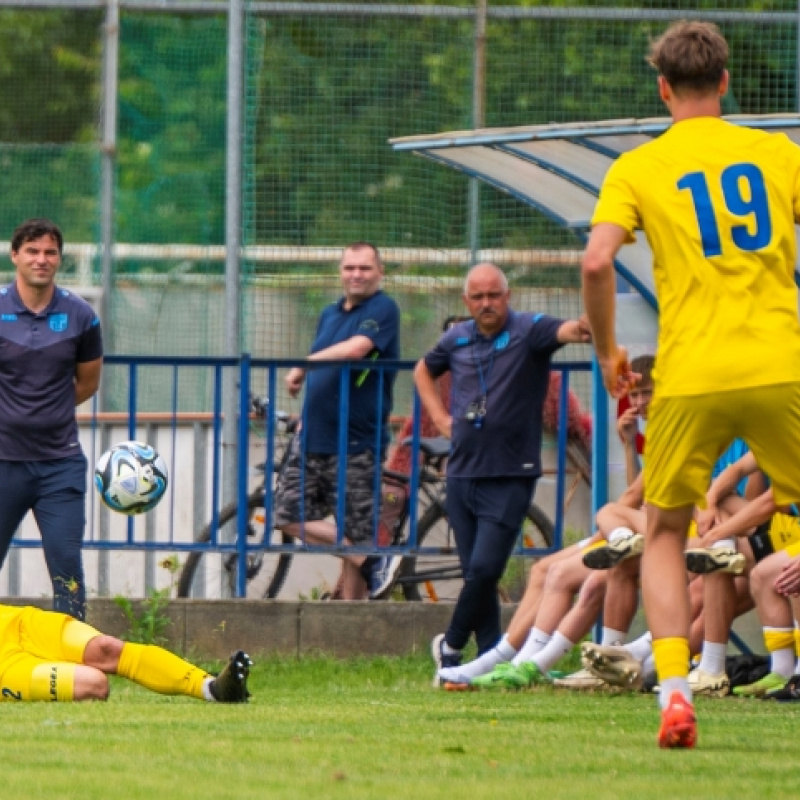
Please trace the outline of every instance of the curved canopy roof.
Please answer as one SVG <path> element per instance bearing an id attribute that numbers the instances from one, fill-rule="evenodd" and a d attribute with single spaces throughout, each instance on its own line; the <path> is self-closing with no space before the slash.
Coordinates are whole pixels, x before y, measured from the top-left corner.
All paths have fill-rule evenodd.
<path id="1" fill-rule="evenodd" d="M 390 143 L 396 151 L 410 151 L 453 168 L 485 182 L 540 210 L 561 224 L 586 237 L 602 180 L 610 165 L 617 156 L 657 136 L 671 124 L 670 118 L 653 118 L 580 123 L 542 125 L 449 132 L 392 139 Z M 616 269 L 655 309 L 656 305 L 652 267 L 652 254 L 644 236 L 639 236 L 636 244 L 622 248 L 617 258 Z M 783 132 L 800 145 L 800 114 L 775 115 L 731 115 L 724 118 L 739 125 Z M 796 266 L 796 280 L 800 282 Z"/>

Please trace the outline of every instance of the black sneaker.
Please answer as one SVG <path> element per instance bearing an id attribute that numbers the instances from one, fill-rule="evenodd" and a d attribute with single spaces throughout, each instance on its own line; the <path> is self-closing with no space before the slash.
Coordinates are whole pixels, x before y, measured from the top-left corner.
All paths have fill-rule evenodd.
<path id="1" fill-rule="evenodd" d="M 791 677 L 784 687 L 770 691 L 764 694 L 761 699 L 768 700 L 776 700 L 782 702 L 800 701 L 800 674 Z"/>
<path id="2" fill-rule="evenodd" d="M 439 670 L 446 668 L 461 666 L 462 656 L 461 652 L 449 654 L 443 652 L 443 647 L 445 640 L 445 634 L 438 634 L 433 639 L 431 645 L 431 652 L 435 665 L 435 673 L 432 684 L 436 688 L 442 687 L 443 683 L 439 675 Z"/>
<path id="3" fill-rule="evenodd" d="M 211 694 L 217 702 L 226 703 L 246 703 L 251 695 L 247 689 L 247 679 L 249 675 L 249 670 L 253 663 L 249 656 L 243 651 L 239 650 L 232 654 L 227 665 L 212 681 L 209 687 Z"/>
<path id="4" fill-rule="evenodd" d="M 400 555 L 391 556 L 387 555 L 380 558 L 374 565 L 370 573 L 369 580 L 369 600 L 378 600 L 383 599 L 389 595 L 393 587 L 399 571 L 402 565 L 403 557 Z"/>

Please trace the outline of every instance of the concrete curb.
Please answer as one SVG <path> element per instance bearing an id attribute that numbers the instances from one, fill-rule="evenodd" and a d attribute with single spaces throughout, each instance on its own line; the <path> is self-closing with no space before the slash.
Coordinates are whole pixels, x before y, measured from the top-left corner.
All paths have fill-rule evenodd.
<path id="1" fill-rule="evenodd" d="M 453 603 L 358 602 L 312 602 L 236 600 L 217 601 L 195 600 L 171 600 L 165 613 L 171 622 L 166 631 L 166 647 L 175 652 L 196 659 L 226 659 L 233 650 L 243 649 L 255 656 L 281 655 L 300 658 L 319 653 L 345 658 L 360 656 L 395 656 L 428 652 L 432 637 L 445 630 L 452 613 Z M 125 639 L 130 627 L 121 609 L 109 598 L 92 598 L 88 605 L 87 622 L 102 632 Z M 735 622 L 734 630 L 754 652 L 764 652 L 761 629 L 755 613 L 751 612 Z M 51 603 L 47 598 L 14 598 L 3 601 L 15 605 L 32 605 L 49 610 Z M 509 604 L 500 609 L 504 630 L 517 607 Z M 631 639 L 645 629 L 641 611 L 631 629 Z M 135 608 L 141 608 L 141 601 L 132 601 Z"/>

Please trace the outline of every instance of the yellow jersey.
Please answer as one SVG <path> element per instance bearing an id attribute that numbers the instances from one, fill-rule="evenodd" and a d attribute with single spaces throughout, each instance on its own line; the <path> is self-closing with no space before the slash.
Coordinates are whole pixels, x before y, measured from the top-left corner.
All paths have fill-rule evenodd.
<path id="1" fill-rule="evenodd" d="M 795 220 L 800 219 L 800 149 L 784 135 L 740 127 L 716 117 L 700 117 L 677 122 L 658 138 L 619 157 L 606 174 L 591 224 L 613 223 L 628 231 L 628 241 L 635 241 L 634 230 L 643 230 L 653 252 L 653 269 L 659 309 L 658 357 L 654 375 L 659 397 L 692 395 L 800 381 L 800 327 L 794 271 L 796 256 Z"/>

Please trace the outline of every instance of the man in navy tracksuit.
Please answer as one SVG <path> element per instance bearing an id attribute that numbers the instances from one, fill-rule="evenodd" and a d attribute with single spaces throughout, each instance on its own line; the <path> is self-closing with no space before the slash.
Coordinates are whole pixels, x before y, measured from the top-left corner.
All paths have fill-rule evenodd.
<path id="1" fill-rule="evenodd" d="M 415 367 L 414 378 L 421 399 L 441 433 L 453 441 L 447 467 L 447 512 L 454 534 L 465 581 L 446 633 L 435 637 L 432 649 L 438 672 L 433 684 L 440 685 L 438 669 L 459 665 L 462 650 L 473 632 L 476 638 L 479 656 L 497 645 L 501 631 L 497 586 L 516 541 L 541 471 L 542 409 L 547 390 L 552 354 L 566 343 L 590 341 L 589 326 L 582 320 L 561 320 L 542 314 L 520 313 L 509 309 L 509 289 L 505 275 L 494 264 L 475 265 L 467 275 L 463 299 L 472 319 L 450 328 Z M 452 376 L 451 406 L 448 413 L 434 381 L 448 370 Z"/>
<path id="2" fill-rule="evenodd" d="M 82 561 L 82 542 L 84 533 L 87 462 L 79 443 L 75 407 L 96 394 L 101 374 L 103 349 L 100 322 L 87 302 L 55 284 L 63 249 L 63 236 L 58 227 L 47 219 L 30 219 L 15 229 L 11 241 L 11 259 L 16 269 L 16 279 L 0 290 L 0 488 L 0 567 L 4 560 L 15 532 L 27 512 L 32 510 L 41 534 L 45 558 L 53 586 L 53 609 L 83 620 L 85 616 L 85 588 Z"/>

